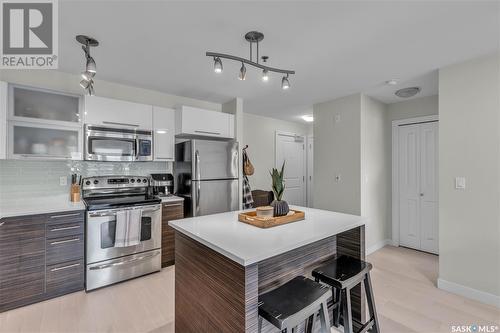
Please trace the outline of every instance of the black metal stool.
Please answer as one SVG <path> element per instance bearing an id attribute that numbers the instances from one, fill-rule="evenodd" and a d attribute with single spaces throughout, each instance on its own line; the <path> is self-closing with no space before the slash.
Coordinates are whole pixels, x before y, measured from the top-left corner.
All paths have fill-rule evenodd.
<path id="1" fill-rule="evenodd" d="M 362 282 L 365 288 L 370 318 L 366 323 L 360 323 L 356 321 L 361 327 L 358 333 L 370 331 L 373 333 L 380 333 L 379 323 L 376 311 L 370 276 L 371 264 L 348 256 L 342 256 L 325 265 L 313 270 L 312 274 L 316 281 L 320 281 L 333 287 L 332 295 L 334 304 L 333 317 L 333 325 L 338 327 L 340 319 L 341 308 L 344 328 L 344 333 L 353 333 L 353 321 L 351 309 L 350 290 L 357 285 Z"/>
<path id="2" fill-rule="evenodd" d="M 319 312 L 322 333 L 330 333 L 330 323 L 327 306 L 327 301 L 330 296 L 331 288 L 316 282 L 303 276 L 299 276 L 279 287 L 269 292 L 259 296 L 259 309 L 258 332 L 260 333 L 262 329 L 263 319 L 265 319 L 283 332 L 287 332 L 291 328 L 292 333 L 296 333 L 298 325 L 307 321 L 306 327 L 313 333 L 317 313 Z M 312 323 L 308 322 L 312 319 Z"/>

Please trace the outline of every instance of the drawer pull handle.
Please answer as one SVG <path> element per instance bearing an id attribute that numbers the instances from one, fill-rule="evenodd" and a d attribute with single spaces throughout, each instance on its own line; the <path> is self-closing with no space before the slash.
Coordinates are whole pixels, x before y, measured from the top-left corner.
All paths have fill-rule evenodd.
<path id="1" fill-rule="evenodd" d="M 219 132 L 204 131 L 200 130 L 195 130 L 196 133 L 208 134 L 217 135 L 221 135 L 221 133 Z"/>
<path id="2" fill-rule="evenodd" d="M 1 222 L 0 221 L 0 226 L 2 226 L 7 222 L 5 221 Z"/>
<path id="3" fill-rule="evenodd" d="M 51 216 L 52 219 L 59 218 L 67 217 L 78 216 L 81 214 L 79 213 L 73 213 L 71 214 L 55 215 Z"/>
<path id="4" fill-rule="evenodd" d="M 80 263 L 75 263 L 77 264 L 73 264 L 65 266 L 55 268 L 51 269 L 51 272 L 59 271 L 62 270 L 75 267 L 80 266 Z"/>
<path id="5" fill-rule="evenodd" d="M 124 123 L 118 122 L 106 121 L 101 122 L 104 124 L 117 125 L 119 125 L 135 127 L 139 127 L 140 126 L 136 124 Z"/>
<path id="6" fill-rule="evenodd" d="M 59 228 L 54 228 L 49 231 L 53 232 L 61 231 L 65 230 L 78 229 L 80 228 L 80 225 L 76 225 L 78 226 L 63 227 Z"/>
<path id="7" fill-rule="evenodd" d="M 95 266 L 90 267 L 89 270 L 98 270 L 113 267 L 124 265 L 153 258 L 160 254 L 160 252 L 156 252 L 156 253 L 151 254 L 122 261 L 120 261 L 112 263 Z"/>
<path id="8" fill-rule="evenodd" d="M 66 243 L 75 242 L 80 240 L 80 238 L 76 238 L 72 239 L 59 241 L 56 241 L 49 244 L 51 245 L 57 245 Z"/>

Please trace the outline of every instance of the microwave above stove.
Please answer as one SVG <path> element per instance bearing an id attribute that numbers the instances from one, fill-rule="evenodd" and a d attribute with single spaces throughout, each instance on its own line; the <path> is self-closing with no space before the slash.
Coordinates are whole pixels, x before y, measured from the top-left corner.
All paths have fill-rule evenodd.
<path id="1" fill-rule="evenodd" d="M 152 132 L 144 130 L 124 128 L 105 127 L 99 126 L 85 125 L 85 160 L 96 161 L 149 161 L 153 160 L 152 153 Z"/>

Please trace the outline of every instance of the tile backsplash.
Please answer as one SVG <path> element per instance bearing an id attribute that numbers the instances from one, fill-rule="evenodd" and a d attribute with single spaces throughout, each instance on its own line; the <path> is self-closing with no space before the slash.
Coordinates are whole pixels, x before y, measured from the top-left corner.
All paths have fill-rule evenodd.
<path id="1" fill-rule="evenodd" d="M 33 197 L 68 193 L 71 179 L 70 174 L 75 173 L 80 174 L 84 177 L 103 175 L 136 175 L 140 176 L 147 175 L 151 173 L 172 172 L 172 163 L 166 162 L 97 162 L 75 161 L 36 161 L 14 160 L 0 160 L 0 200 L 13 199 L 26 196 Z M 60 177 L 67 177 L 67 186 L 60 186 Z"/>

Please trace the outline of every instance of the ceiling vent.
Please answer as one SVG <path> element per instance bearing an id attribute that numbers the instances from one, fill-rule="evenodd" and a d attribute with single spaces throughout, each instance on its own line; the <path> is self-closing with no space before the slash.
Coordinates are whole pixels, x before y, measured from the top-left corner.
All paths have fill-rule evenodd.
<path id="1" fill-rule="evenodd" d="M 406 87 L 408 88 L 403 88 L 396 91 L 395 94 L 397 96 L 401 98 L 409 98 L 414 96 L 420 92 L 422 88 L 418 87 Z"/>

